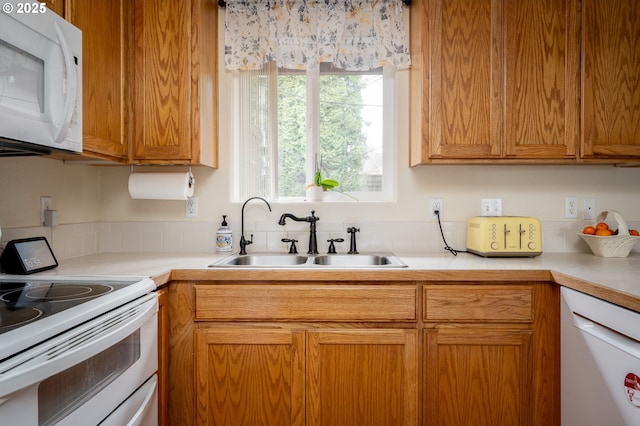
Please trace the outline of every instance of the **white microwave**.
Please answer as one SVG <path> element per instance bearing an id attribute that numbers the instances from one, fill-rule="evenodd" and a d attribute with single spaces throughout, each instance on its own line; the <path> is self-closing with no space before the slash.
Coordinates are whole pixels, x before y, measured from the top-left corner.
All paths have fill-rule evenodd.
<path id="1" fill-rule="evenodd" d="M 82 153 L 82 34 L 80 30 L 47 8 L 44 3 L 3 0 L 0 16 L 0 156 L 36 154 L 46 154 L 56 151 L 60 151 Z"/>

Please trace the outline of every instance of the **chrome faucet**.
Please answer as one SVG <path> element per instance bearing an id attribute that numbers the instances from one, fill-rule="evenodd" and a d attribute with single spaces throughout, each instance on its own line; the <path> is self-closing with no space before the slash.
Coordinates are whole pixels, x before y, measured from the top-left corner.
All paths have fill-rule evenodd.
<path id="1" fill-rule="evenodd" d="M 242 207 L 241 218 L 241 233 L 240 246 L 240 250 L 239 255 L 246 255 L 246 246 L 253 243 L 253 234 L 251 234 L 251 238 L 248 242 L 244 236 L 244 208 L 248 202 L 254 199 L 262 200 L 268 207 L 270 212 L 272 211 L 269 203 L 264 198 L 255 196 L 250 198 L 245 201 Z"/>
<path id="2" fill-rule="evenodd" d="M 310 216 L 304 217 L 297 217 L 290 213 L 286 213 L 282 214 L 279 220 L 279 225 L 284 226 L 287 218 L 300 222 L 310 222 L 310 232 L 309 245 L 307 254 L 318 254 L 317 242 L 316 227 L 316 222 L 321 219 L 315 215 L 315 210 L 312 210 Z"/>

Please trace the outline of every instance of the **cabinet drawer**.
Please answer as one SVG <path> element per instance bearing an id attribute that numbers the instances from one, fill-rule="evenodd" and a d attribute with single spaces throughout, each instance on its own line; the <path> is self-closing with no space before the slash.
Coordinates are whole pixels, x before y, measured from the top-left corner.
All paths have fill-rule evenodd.
<path id="1" fill-rule="evenodd" d="M 433 286 L 425 285 L 423 296 L 424 314 L 422 318 L 426 321 L 441 321 L 454 322 L 476 320 L 502 322 L 531 322 L 533 318 L 532 306 L 533 290 L 532 286 L 481 286 L 475 285 Z"/>
<path id="2" fill-rule="evenodd" d="M 195 319 L 215 321 L 246 320 L 264 320 L 287 321 L 297 320 L 312 321 L 371 321 L 375 322 L 396 321 L 415 321 L 417 317 L 416 309 L 417 287 L 412 285 L 336 285 L 330 284 L 316 285 L 302 284 L 296 285 L 254 284 L 242 285 L 212 284 L 212 285 L 195 285 Z"/>

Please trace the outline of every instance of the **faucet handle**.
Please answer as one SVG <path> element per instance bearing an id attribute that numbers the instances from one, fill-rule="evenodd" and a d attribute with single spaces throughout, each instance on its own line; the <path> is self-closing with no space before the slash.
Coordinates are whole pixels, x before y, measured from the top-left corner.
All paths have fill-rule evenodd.
<path id="1" fill-rule="evenodd" d="M 339 238 L 335 239 L 330 239 L 326 241 L 330 243 L 328 251 L 327 255 L 328 254 L 337 254 L 334 242 L 340 242 L 338 243 L 344 242 L 344 239 L 342 238 Z"/>
<path id="2" fill-rule="evenodd" d="M 287 243 L 291 243 L 289 250 L 289 254 L 296 254 L 298 253 L 296 245 L 296 243 L 299 241 L 295 239 L 282 238 L 281 241 Z"/>
<path id="3" fill-rule="evenodd" d="M 350 235 L 350 249 L 348 253 L 349 254 L 358 254 L 356 239 L 356 232 L 360 232 L 360 229 L 355 227 L 348 227 L 347 232 L 352 235 Z"/>

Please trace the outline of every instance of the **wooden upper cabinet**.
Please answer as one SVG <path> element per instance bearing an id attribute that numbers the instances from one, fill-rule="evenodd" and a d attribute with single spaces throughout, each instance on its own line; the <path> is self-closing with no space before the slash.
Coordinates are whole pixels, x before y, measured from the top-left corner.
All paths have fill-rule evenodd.
<path id="1" fill-rule="evenodd" d="M 530 161 L 553 160 L 570 161 L 576 158 L 579 63 L 578 24 L 578 0 L 428 0 L 411 7 L 411 44 L 413 64 L 411 74 L 411 98 L 411 165 L 439 162 L 467 162 L 510 159 Z"/>
<path id="2" fill-rule="evenodd" d="M 160 2 L 156 0 L 134 0 L 133 73 L 134 77 L 133 102 L 134 128 L 131 155 L 131 163 L 156 164 L 199 164 L 217 167 L 217 113 L 214 108 L 217 103 L 217 6 L 213 0 L 173 0 Z"/>
<path id="3" fill-rule="evenodd" d="M 51 10 L 60 16 L 64 16 L 64 1 L 62 0 L 44 0 L 40 1 L 46 5 L 47 9 Z"/>
<path id="4" fill-rule="evenodd" d="M 504 137 L 505 157 L 553 159 L 575 159 L 577 155 L 578 136 L 579 80 L 579 8 L 577 0 L 504 0 L 504 23 L 503 21 L 505 86 Z"/>
<path id="5" fill-rule="evenodd" d="M 586 159 L 638 159 L 640 155 L 640 28 L 637 21 L 640 10 L 640 1 L 616 1 L 582 0 L 582 13 L 583 85 L 582 120 L 582 156 Z"/>
<path id="6" fill-rule="evenodd" d="M 83 42 L 83 155 L 122 162 L 127 162 L 128 142 L 128 113 L 127 100 L 129 96 L 127 81 L 128 64 L 126 42 L 129 33 L 127 24 L 128 4 L 126 0 L 109 1 L 87 0 L 65 0 L 65 18 L 82 30 Z"/>

